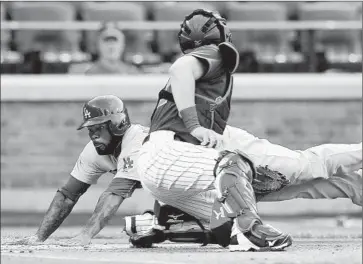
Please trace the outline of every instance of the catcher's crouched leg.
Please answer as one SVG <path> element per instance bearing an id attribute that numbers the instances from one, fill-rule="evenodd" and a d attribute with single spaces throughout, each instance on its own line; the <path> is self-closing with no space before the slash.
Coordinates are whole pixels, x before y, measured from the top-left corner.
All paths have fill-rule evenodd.
<path id="1" fill-rule="evenodd" d="M 158 201 L 155 200 L 154 211 L 147 211 L 140 215 L 125 217 L 126 224 L 124 229 L 130 238 L 130 242 L 134 247 L 146 248 L 150 247 L 155 243 L 161 243 L 167 240 L 172 242 L 189 243 L 199 243 L 203 245 L 210 243 L 217 244 L 211 232 L 205 229 L 203 225 L 195 218 L 186 213 L 185 213 L 178 209 L 167 205 L 160 205 Z"/>
<path id="2" fill-rule="evenodd" d="M 263 224 L 258 214 L 255 195 L 252 186 L 252 182 L 255 175 L 254 165 L 245 155 L 238 151 L 235 152 L 223 151 L 217 163 L 215 170 L 215 174 L 216 178 L 215 182 L 218 198 L 214 205 L 211 218 L 211 230 L 214 234 L 219 244 L 226 246 L 228 240 L 230 239 L 230 243 L 229 247 L 231 251 L 266 250 L 281 250 L 291 245 L 292 241 L 290 236 L 281 232 L 270 226 Z M 230 233 L 225 232 L 225 228 L 222 228 L 223 232 L 219 231 L 222 218 L 230 218 L 234 219 L 234 230 L 231 239 L 228 237 Z M 226 220 L 224 222 L 222 226 L 226 226 Z"/>

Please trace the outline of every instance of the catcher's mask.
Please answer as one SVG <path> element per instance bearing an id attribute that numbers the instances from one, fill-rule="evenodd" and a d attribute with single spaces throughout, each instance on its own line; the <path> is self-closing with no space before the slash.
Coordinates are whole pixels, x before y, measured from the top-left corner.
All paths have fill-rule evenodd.
<path id="1" fill-rule="evenodd" d="M 84 121 L 77 129 L 80 130 L 85 127 L 106 123 L 109 131 L 112 136 L 112 140 L 109 147 L 107 152 L 113 152 L 128 128 L 131 126 L 130 121 L 128 114 L 127 109 L 121 99 L 115 96 L 111 95 L 106 95 L 104 96 L 98 96 L 92 99 L 86 103 L 83 107 L 83 117 Z M 101 153 L 104 154 L 112 154 L 110 153 Z"/>
<path id="2" fill-rule="evenodd" d="M 226 20 L 216 11 L 209 11 L 201 9 L 195 9 L 192 13 L 185 17 L 178 34 L 179 43 L 182 51 L 184 54 L 188 50 L 194 49 L 206 45 L 214 44 L 218 46 L 221 52 L 226 67 L 232 74 L 237 69 L 239 62 L 239 54 L 238 52 L 232 43 L 232 35 L 226 24 Z"/>

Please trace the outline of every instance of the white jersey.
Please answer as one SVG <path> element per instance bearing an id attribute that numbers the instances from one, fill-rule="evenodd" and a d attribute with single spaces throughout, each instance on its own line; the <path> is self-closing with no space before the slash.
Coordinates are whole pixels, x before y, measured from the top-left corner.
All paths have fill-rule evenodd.
<path id="1" fill-rule="evenodd" d="M 134 123 L 126 132 L 122 140 L 121 152 L 118 158 L 116 158 L 112 155 L 99 155 L 96 151 L 92 141 L 87 144 L 78 159 L 71 173 L 73 177 L 83 182 L 90 184 L 96 184 L 99 178 L 104 174 L 108 172 L 114 174 L 116 178 L 125 178 L 140 181 L 140 178 L 135 167 L 137 162 L 136 159 L 137 159 L 144 139 L 148 134 L 149 128 Z M 261 140 L 241 129 L 227 126 L 224 135 L 225 147 L 228 149 L 237 147 L 255 158 L 254 154 L 247 150 L 261 149 L 258 143 Z M 263 155 L 256 155 L 259 157 L 263 157 Z"/>
<path id="2" fill-rule="evenodd" d="M 266 140 L 257 138 L 243 130 L 229 126 L 225 129 L 223 147 L 229 150 L 239 149 L 248 155 L 256 165 L 265 165 L 286 175 L 292 184 L 264 197 L 264 201 L 278 201 L 298 198 L 321 199 L 349 198 L 357 205 L 362 205 L 362 176 L 357 172 L 362 166 L 362 144 L 327 144 L 318 146 L 302 151 L 295 151 L 273 144 Z M 141 147 L 137 166 L 141 179 L 143 187 L 151 193 L 154 198 L 164 203 L 177 208 L 201 220 L 208 221 L 211 213 L 213 202 L 216 196 L 214 169 L 216 160 L 219 154 L 217 150 L 174 140 L 174 131 L 160 130 L 151 133 L 149 141 Z"/>
<path id="3" fill-rule="evenodd" d="M 125 178 L 140 181 L 136 168 L 136 160 L 143 141 L 148 133 L 148 128 L 142 126 L 134 123 L 126 132 L 123 137 L 121 145 L 121 152 L 118 158 L 116 158 L 112 155 L 99 155 L 97 152 L 91 140 L 83 150 L 78 159 L 71 173 L 73 177 L 83 182 L 90 184 L 96 184 L 99 178 L 105 173 L 109 172 L 115 175 L 114 178 Z"/>

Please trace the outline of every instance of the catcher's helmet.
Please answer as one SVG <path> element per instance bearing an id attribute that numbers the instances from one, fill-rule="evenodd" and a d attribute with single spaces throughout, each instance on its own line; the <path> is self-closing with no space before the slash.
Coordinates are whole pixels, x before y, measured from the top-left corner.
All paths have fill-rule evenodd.
<path id="1" fill-rule="evenodd" d="M 181 26 L 178 36 L 180 46 L 183 53 L 187 50 L 196 48 L 204 45 L 215 44 L 217 45 L 224 42 L 231 42 L 231 33 L 226 24 L 226 20 L 220 16 L 218 12 L 213 11 L 213 12 L 201 9 L 198 9 L 193 11 L 190 15 L 186 16 Z"/>
<path id="2" fill-rule="evenodd" d="M 78 130 L 82 129 L 82 128 L 94 125 L 108 122 L 108 126 L 110 131 L 113 136 L 122 136 L 130 126 L 130 120 L 127 111 L 127 109 L 121 99 L 115 96 L 111 95 L 106 95 L 102 96 L 98 96 L 92 99 L 85 104 L 83 108 L 83 116 L 84 122 L 79 126 Z"/>

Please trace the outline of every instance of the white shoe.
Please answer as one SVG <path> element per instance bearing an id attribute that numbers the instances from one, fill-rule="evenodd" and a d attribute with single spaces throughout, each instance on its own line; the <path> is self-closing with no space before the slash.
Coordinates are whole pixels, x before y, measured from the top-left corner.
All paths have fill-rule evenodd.
<path id="1" fill-rule="evenodd" d="M 250 240 L 242 233 L 237 233 L 231 237 L 230 243 L 229 247 L 230 251 L 281 251 L 288 247 L 292 245 L 292 239 L 290 235 L 281 233 L 274 237 L 270 236 L 269 240 L 264 240 L 263 245 L 260 240 L 250 235 Z M 271 230 L 277 230 L 266 224 L 265 228 L 267 227 Z M 251 242 L 252 239 L 255 243 Z M 255 245 L 259 244 L 262 246 Z"/>
<path id="2" fill-rule="evenodd" d="M 232 236 L 231 239 L 229 247 L 229 249 L 231 252 L 242 251 L 244 252 L 249 251 L 256 251 L 260 250 L 260 247 L 259 247 L 254 244 L 243 235 L 243 233 L 237 233 L 237 234 Z"/>

